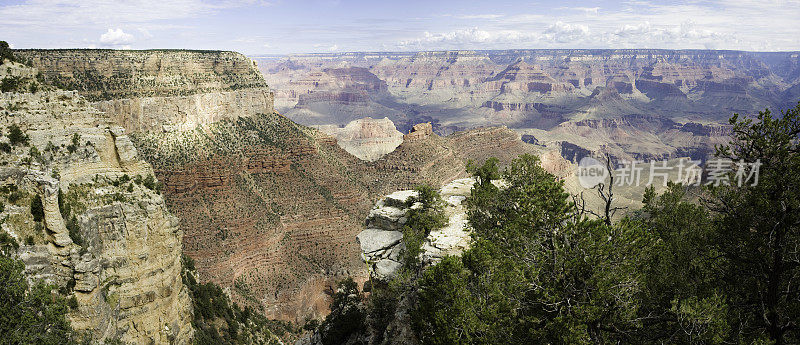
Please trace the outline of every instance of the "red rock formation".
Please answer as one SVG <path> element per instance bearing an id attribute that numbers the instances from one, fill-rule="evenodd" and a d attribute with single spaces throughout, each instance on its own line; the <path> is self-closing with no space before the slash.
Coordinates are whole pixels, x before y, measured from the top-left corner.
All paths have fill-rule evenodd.
<path id="1" fill-rule="evenodd" d="M 421 140 L 433 134 L 432 126 L 430 122 L 414 125 L 410 133 L 404 135 L 404 141 L 408 142 L 412 142 L 417 140 Z"/>

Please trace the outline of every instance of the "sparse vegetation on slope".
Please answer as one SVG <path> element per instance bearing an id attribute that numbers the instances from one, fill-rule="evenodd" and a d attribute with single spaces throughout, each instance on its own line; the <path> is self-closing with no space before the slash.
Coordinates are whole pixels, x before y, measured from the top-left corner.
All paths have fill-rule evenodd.
<path id="1" fill-rule="evenodd" d="M 285 322 L 270 320 L 248 306 L 243 311 L 238 304 L 232 302 L 219 286 L 211 282 L 201 284 L 196 281 L 196 273 L 193 260 L 189 257 L 184 255 L 182 259 L 183 269 L 182 274 L 184 283 L 189 289 L 194 311 L 194 318 L 192 322 L 195 329 L 195 337 L 194 344 L 201 345 L 246 344 L 261 344 L 268 345 L 281 344 L 281 338 L 296 331 L 291 325 Z"/>

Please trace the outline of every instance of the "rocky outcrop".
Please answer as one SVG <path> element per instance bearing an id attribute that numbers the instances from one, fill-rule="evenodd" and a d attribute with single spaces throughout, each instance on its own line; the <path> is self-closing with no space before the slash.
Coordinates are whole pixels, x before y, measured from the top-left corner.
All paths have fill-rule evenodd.
<path id="1" fill-rule="evenodd" d="M 419 203 L 412 203 L 413 199 L 418 193 L 413 190 L 405 190 L 392 193 L 379 200 L 370 212 L 366 220 L 366 229 L 360 232 L 356 237 L 361 249 L 361 257 L 370 268 L 370 277 L 380 281 L 387 281 L 394 277 L 402 266 L 401 255 L 405 249 L 403 242 L 403 227 L 407 220 L 406 216 L 409 210 L 423 206 Z M 434 264 L 446 255 L 458 255 L 470 245 L 470 233 L 467 221 L 466 209 L 462 203 L 469 194 L 474 182 L 472 178 L 465 178 L 452 181 L 440 189 L 440 194 L 446 203 L 443 210 L 448 219 L 447 225 L 440 229 L 433 230 L 424 241 L 420 259 L 425 264 Z"/>
<path id="2" fill-rule="evenodd" d="M 183 130 L 191 130 L 200 125 L 205 125 L 225 119 L 247 116 L 258 113 L 272 113 L 272 94 L 266 89 L 246 89 L 237 91 L 219 92 L 209 92 L 185 96 L 131 98 L 99 101 L 92 103 L 94 107 L 109 114 L 114 120 L 130 131 L 160 130 L 164 131 Z"/>
<path id="3" fill-rule="evenodd" d="M 0 168 L 0 198 L 7 203 L 2 212 L 2 229 L 22 244 L 17 254 L 24 263 L 26 276 L 31 280 L 42 279 L 59 287 L 77 300 L 77 307 L 68 314 L 74 328 L 87 334 L 93 344 L 118 339 L 125 343 L 188 344 L 192 338 L 191 303 L 181 279 L 181 243 L 183 235 L 177 218 L 168 212 L 163 198 L 156 189 L 151 166 L 142 160 L 123 129 L 76 93 L 43 86 L 35 93 L 0 93 L 0 127 L 19 126 L 29 138 L 29 143 L 12 146 L 10 152 L 0 154 L 4 163 Z M 43 219 L 39 222 L 32 213 L 31 201 L 37 198 L 42 199 Z M 3 137 L 0 141 L 8 144 L 8 137 Z"/>
<path id="4" fill-rule="evenodd" d="M 429 123 L 421 123 L 413 126 L 411 131 L 403 137 L 405 141 L 414 142 L 412 141 L 422 140 L 432 135 L 433 134 L 432 125 Z"/>
<path id="5" fill-rule="evenodd" d="M 42 74 L 44 81 L 64 88 L 77 91 L 129 131 L 193 129 L 198 125 L 208 124 L 226 118 L 235 118 L 260 113 L 271 113 L 273 109 L 273 96 L 257 69 L 256 63 L 239 53 L 220 51 L 189 51 L 167 50 L 132 51 L 108 50 L 19 50 L 14 53 L 31 62 Z"/>
<path id="6" fill-rule="evenodd" d="M 317 126 L 319 130 L 327 134 L 335 137 L 339 146 L 349 153 L 365 161 L 374 161 L 392 151 L 403 142 L 403 134 L 397 130 L 393 122 L 387 118 L 379 119 L 373 119 L 368 117 L 366 118 L 352 121 L 344 127 L 339 127 L 335 125 Z"/>

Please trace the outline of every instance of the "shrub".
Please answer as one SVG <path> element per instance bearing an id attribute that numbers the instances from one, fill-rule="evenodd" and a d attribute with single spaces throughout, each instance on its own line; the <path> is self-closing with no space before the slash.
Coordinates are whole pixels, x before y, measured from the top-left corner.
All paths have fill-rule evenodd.
<path id="1" fill-rule="evenodd" d="M 83 246 L 83 239 L 81 234 L 80 229 L 79 223 L 76 216 L 74 215 L 66 222 L 66 226 L 68 230 L 69 236 L 74 243 L 80 246 Z"/>
<path id="2" fill-rule="evenodd" d="M 145 187 L 151 190 L 155 190 L 156 188 L 156 184 L 155 179 L 153 175 L 148 175 L 148 176 L 144 178 L 143 182 L 142 182 Z"/>
<path id="3" fill-rule="evenodd" d="M 325 319 L 321 327 L 321 337 L 323 345 L 344 344 L 351 335 L 357 333 L 363 329 L 365 318 L 365 313 L 359 305 L 363 297 L 359 292 L 356 284 L 352 278 L 348 278 L 338 283 L 337 288 L 330 305 L 331 312 Z"/>
<path id="4" fill-rule="evenodd" d="M 67 146 L 67 149 L 70 153 L 74 153 L 80 145 L 79 143 L 80 139 L 80 134 L 76 133 L 74 133 L 71 140 L 71 144 Z"/>
<path id="5" fill-rule="evenodd" d="M 6 77 L 1 80 L 0 81 L 0 91 L 5 92 L 11 92 L 16 91 L 20 84 L 21 79 L 18 77 Z"/>
<path id="6" fill-rule="evenodd" d="M 18 249 L 19 245 L 15 239 L 11 236 L 5 232 L 0 232 L 0 254 L 4 255 L 8 255 L 13 252 L 14 252 Z"/>
<path id="7" fill-rule="evenodd" d="M 16 202 L 24 197 L 24 193 L 20 191 L 16 190 L 15 190 L 11 192 L 8 197 L 8 201 L 12 203 L 16 203 Z"/>
<path id="8" fill-rule="evenodd" d="M 5 60 L 12 62 L 13 62 L 17 61 L 15 55 L 14 57 L 13 51 L 10 47 L 8 43 L 5 41 L 0 41 L 0 65 L 2 65 L 3 64 Z"/>
<path id="9" fill-rule="evenodd" d="M 34 160 L 40 162 L 42 162 L 42 157 L 41 153 L 36 146 L 31 146 L 29 152 L 30 157 Z"/>
<path id="10" fill-rule="evenodd" d="M 9 141 L 12 146 L 22 145 L 26 145 L 29 143 L 29 139 L 28 135 L 23 132 L 18 125 L 12 124 L 8 129 L 8 135 Z"/>
<path id="11" fill-rule="evenodd" d="M 73 296 L 67 300 L 68 305 L 71 310 L 77 309 L 79 307 L 77 299 L 75 296 Z"/>
<path id="12" fill-rule="evenodd" d="M 72 329 L 69 321 L 66 317 L 68 310 L 68 303 L 64 297 L 58 294 L 54 294 L 55 286 L 47 285 L 40 281 L 29 287 L 24 274 L 24 265 L 21 261 L 2 254 L 0 258 L 0 294 L 3 298 L 0 304 L 0 333 L 4 344 L 76 344 L 76 335 Z"/>
<path id="13" fill-rule="evenodd" d="M 44 212 L 42 200 L 40 196 L 36 194 L 31 201 L 30 208 L 31 213 L 35 222 L 41 222 L 44 217 Z"/>

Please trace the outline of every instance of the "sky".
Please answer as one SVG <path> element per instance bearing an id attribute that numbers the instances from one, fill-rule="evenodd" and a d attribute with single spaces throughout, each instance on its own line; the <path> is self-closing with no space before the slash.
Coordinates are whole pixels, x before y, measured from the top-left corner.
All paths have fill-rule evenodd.
<path id="1" fill-rule="evenodd" d="M 418 1 L 358 0 L 138 0 L 0 0 L 0 40 L 8 41 L 13 48 L 85 48 L 152 49 L 159 48 L 233 50 L 250 55 L 266 55 L 360 51 L 394 51 L 565 48 L 621 48 L 722 49 L 760 51 L 800 51 L 800 0 L 573 1 L 433 0 Z"/>

